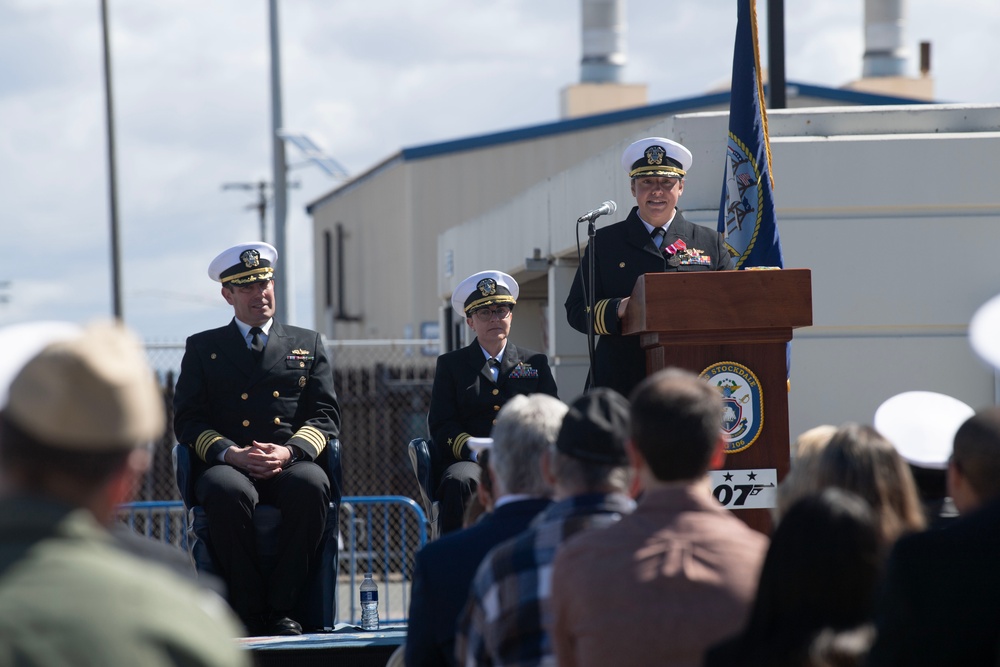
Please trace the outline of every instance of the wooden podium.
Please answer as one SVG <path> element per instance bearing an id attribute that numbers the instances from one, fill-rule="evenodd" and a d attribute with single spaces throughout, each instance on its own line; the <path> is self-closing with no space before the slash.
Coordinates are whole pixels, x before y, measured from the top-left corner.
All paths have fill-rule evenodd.
<path id="1" fill-rule="evenodd" d="M 792 328 L 812 325 L 811 271 L 803 269 L 679 273 L 651 273 L 638 277 L 623 322 L 623 334 L 640 335 L 641 346 L 646 350 L 647 374 L 673 365 L 700 374 L 721 390 L 726 404 L 723 426 L 728 442 L 725 470 L 712 473 L 714 492 L 717 498 L 755 529 L 770 533 L 771 521 L 768 507 L 773 507 L 776 483 L 786 475 L 789 465 L 789 439 L 787 357 L 787 344 L 792 338 Z"/>

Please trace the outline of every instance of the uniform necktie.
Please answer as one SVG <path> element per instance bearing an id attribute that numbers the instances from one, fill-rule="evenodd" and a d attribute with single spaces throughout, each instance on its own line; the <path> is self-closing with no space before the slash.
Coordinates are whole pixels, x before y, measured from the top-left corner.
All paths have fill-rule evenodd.
<path id="1" fill-rule="evenodd" d="M 259 361 L 262 355 L 264 348 L 263 341 L 261 335 L 264 331 L 259 327 L 253 327 L 250 329 L 251 339 L 251 343 L 250 348 L 253 354 L 255 360 Z"/>
<path id="2" fill-rule="evenodd" d="M 651 236 L 654 244 L 658 249 L 662 249 L 663 244 L 666 232 L 662 227 L 657 227 L 651 232 Z"/>
<path id="3" fill-rule="evenodd" d="M 496 358 L 490 357 L 487 362 L 490 368 L 491 374 L 494 380 L 497 381 L 499 377 L 500 363 Z"/>

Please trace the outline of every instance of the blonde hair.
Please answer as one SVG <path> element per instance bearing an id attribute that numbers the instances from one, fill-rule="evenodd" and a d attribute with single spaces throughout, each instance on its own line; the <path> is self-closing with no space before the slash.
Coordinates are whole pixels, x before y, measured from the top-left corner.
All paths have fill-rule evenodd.
<path id="1" fill-rule="evenodd" d="M 791 465 L 790 470 L 778 487 L 776 506 L 772 514 L 776 525 L 795 501 L 817 490 L 816 478 L 819 455 L 838 429 L 832 425 L 820 425 L 803 432 L 791 445 Z"/>
<path id="2" fill-rule="evenodd" d="M 846 423 L 837 429 L 826 445 L 818 451 L 799 459 L 796 466 L 801 472 L 802 478 L 794 481 L 793 488 L 785 490 L 784 509 L 804 495 L 830 487 L 837 487 L 853 492 L 866 500 L 875 512 L 884 544 L 891 545 L 901 534 L 922 530 L 926 522 L 915 483 L 908 465 L 891 443 L 872 427 L 855 423 Z"/>

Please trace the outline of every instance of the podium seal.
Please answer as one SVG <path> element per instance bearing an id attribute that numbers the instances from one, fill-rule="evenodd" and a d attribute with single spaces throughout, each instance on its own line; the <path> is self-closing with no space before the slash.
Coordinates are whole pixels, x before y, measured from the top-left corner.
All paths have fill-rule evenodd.
<path id="1" fill-rule="evenodd" d="M 761 385 L 756 375 L 748 367 L 735 362 L 725 361 L 713 364 L 701 372 L 700 376 L 717 388 L 722 396 L 724 406 L 723 411 L 722 428 L 726 441 L 726 453 L 731 454 L 743 451 L 751 447 L 760 435 L 764 417 Z"/>

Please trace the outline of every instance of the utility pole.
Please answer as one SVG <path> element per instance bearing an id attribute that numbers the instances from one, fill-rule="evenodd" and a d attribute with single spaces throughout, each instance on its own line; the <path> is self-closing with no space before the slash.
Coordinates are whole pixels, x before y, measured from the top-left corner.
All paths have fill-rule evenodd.
<path id="1" fill-rule="evenodd" d="M 231 190 L 256 191 L 258 195 L 256 202 L 245 206 L 245 210 L 253 210 L 257 211 L 259 216 L 260 236 L 261 241 L 267 242 L 266 227 L 266 215 L 269 204 L 268 190 L 271 188 L 272 184 L 263 180 L 255 182 L 233 182 L 223 184 L 222 190 Z M 286 183 L 286 188 L 293 189 L 298 188 L 300 184 L 298 181 Z"/>
<path id="2" fill-rule="evenodd" d="M 222 190 L 240 190 L 249 191 L 256 190 L 258 194 L 257 202 L 246 206 L 246 210 L 257 210 L 259 214 L 260 236 L 260 240 L 266 242 L 266 213 L 268 206 L 267 188 L 271 185 L 263 179 L 255 183 L 249 182 L 236 182 L 223 184 Z"/>
<path id="3" fill-rule="evenodd" d="M 112 296 L 113 314 L 116 319 L 123 321 L 123 313 L 121 279 L 121 268 L 118 213 L 114 124 L 110 43 L 107 4 L 107 0 L 101 0 L 101 13 L 103 36 L 103 58 L 105 85 L 105 93 L 109 187 L 110 232 L 112 273 Z"/>
<path id="4" fill-rule="evenodd" d="M 287 206 L 285 146 L 284 141 L 278 134 L 283 126 L 281 97 L 280 58 L 277 0 L 269 0 L 271 60 L 272 139 L 273 155 L 274 225 L 274 245 L 278 252 L 278 261 L 285 266 L 279 279 L 275 281 L 276 304 L 275 315 L 279 321 L 289 324 L 289 300 L 292 293 L 289 287 L 292 275 L 287 249 L 286 220 Z"/>

